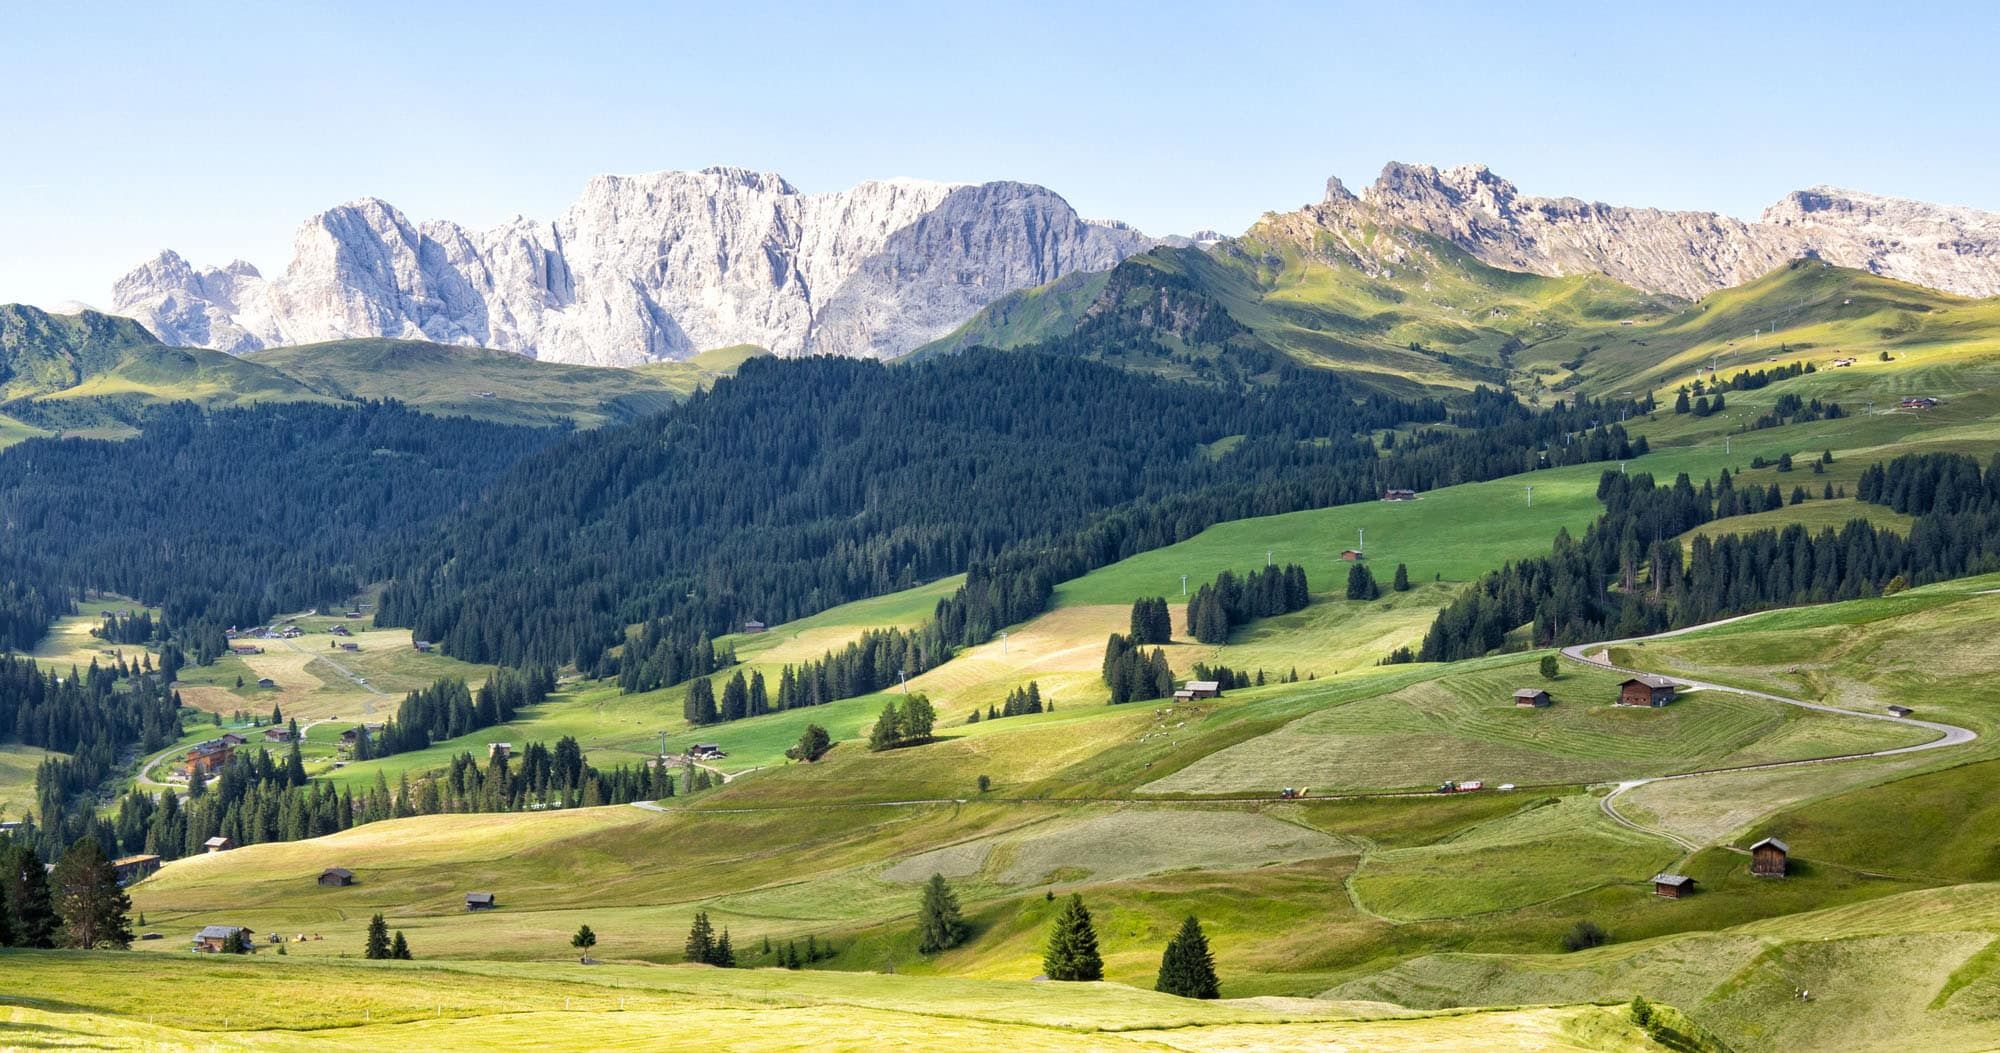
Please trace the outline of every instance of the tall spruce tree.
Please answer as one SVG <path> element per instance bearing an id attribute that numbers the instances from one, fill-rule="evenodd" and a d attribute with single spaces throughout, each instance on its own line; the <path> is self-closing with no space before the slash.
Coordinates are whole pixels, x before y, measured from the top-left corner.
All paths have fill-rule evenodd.
<path id="1" fill-rule="evenodd" d="M 391 943 L 389 933 L 384 916 L 379 913 L 372 916 L 367 929 L 364 948 L 364 959 L 381 960 L 388 959 L 391 954 Z"/>
<path id="2" fill-rule="evenodd" d="M 684 947 L 684 960 L 690 963 L 712 964 L 716 954 L 715 932 L 705 911 L 696 913 Z"/>
<path id="3" fill-rule="evenodd" d="M 1079 894 L 1073 894 L 1060 910 L 1051 928 L 1044 956 L 1044 973 L 1052 981 L 1094 981 L 1102 979 L 1102 963 L 1090 915 Z"/>
<path id="4" fill-rule="evenodd" d="M 390 950 L 389 957 L 394 960 L 412 960 L 412 954 L 403 930 L 395 930 Z"/>
<path id="5" fill-rule="evenodd" d="M 1394 591 L 1401 592 L 1409 591 L 1411 585 L 1406 564 L 1398 563 L 1393 578 L 1392 587 Z"/>
<path id="6" fill-rule="evenodd" d="M 919 924 L 919 953 L 932 954 L 956 946 L 965 936 L 965 927 L 956 895 L 941 873 L 934 873 L 926 885 L 921 902 Z"/>
<path id="7" fill-rule="evenodd" d="M 64 853 L 51 874 L 52 901 L 61 923 L 60 940 L 63 946 L 81 949 L 127 949 L 132 938 L 127 916 L 131 902 L 118 883 L 116 871 L 94 837 L 84 837 L 73 844 Z"/>
<path id="8" fill-rule="evenodd" d="M 1206 938 L 1195 916 L 1189 915 L 1178 932 L 1165 949 L 1156 983 L 1157 991 L 1188 998 L 1214 999 L 1219 997 L 1219 982 Z"/>
<path id="9" fill-rule="evenodd" d="M 719 717 L 711 681 L 705 676 L 694 679 L 689 683 L 684 701 L 684 717 L 689 723 L 699 726 L 715 723 Z"/>

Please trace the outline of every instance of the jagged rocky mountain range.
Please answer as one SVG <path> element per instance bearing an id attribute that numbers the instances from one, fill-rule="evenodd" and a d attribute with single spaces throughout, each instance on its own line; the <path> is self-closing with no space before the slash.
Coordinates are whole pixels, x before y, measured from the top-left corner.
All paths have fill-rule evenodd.
<path id="1" fill-rule="evenodd" d="M 1598 273 L 1642 290 L 1694 299 L 1718 289 L 1744 284 L 1804 255 L 1965 296 L 2000 296 L 2000 214 L 1818 186 L 1788 194 L 1751 223 L 1714 213 L 1614 206 L 1572 198 L 1529 197 L 1481 164 L 1448 168 L 1392 163 L 1358 196 L 1332 178 L 1323 203 L 1307 210 L 1329 216 L 1360 212 L 1370 219 L 1414 229 L 1449 240 L 1491 266 L 1549 275 Z"/>
<path id="2" fill-rule="evenodd" d="M 169 250 L 129 273 L 114 288 L 114 310 L 137 318 L 167 342 L 233 351 L 368 336 L 401 337 L 502 348 L 553 361 L 607 365 L 685 358 L 706 349 L 751 342 L 784 356 L 812 353 L 892 357 L 948 332 L 997 296 L 1076 272 L 1105 269 L 1155 242 L 1123 223 L 1083 220 L 1061 197 L 1042 187 L 1010 182 L 958 185 L 912 180 L 871 181 L 836 193 L 803 194 L 776 174 L 715 167 L 702 171 L 595 177 L 577 202 L 553 223 L 519 218 L 490 230 L 469 230 L 449 221 L 414 222 L 385 201 L 366 199 L 318 213 L 298 229 L 292 262 L 281 276 L 266 278 L 247 262 L 199 270 Z"/>
<path id="3" fill-rule="evenodd" d="M 519 218 L 489 230 L 470 230 L 448 221 L 414 222 L 386 202 L 368 198 L 322 212 L 301 225 L 287 271 L 270 279 L 246 262 L 199 270 L 169 250 L 128 273 L 114 288 L 114 311 L 135 317 L 167 342 L 233 351 L 368 336 L 405 337 L 508 349 L 552 361 L 615 365 L 688 357 L 705 349 L 750 342 L 782 355 L 817 353 L 894 357 L 944 335 L 1005 293 L 1108 267 L 1155 244 L 1213 246 L 1218 234 L 1152 239 L 1123 223 L 1085 220 L 1050 189 L 1014 182 L 961 185 L 909 180 L 872 181 L 834 193 L 802 194 L 776 174 L 713 169 L 593 178 L 578 201 L 552 223 Z M 1304 220 L 1322 231 L 1352 232 L 1345 240 L 1367 264 L 1389 269 L 1396 240 L 1376 241 L 1366 231 L 1386 225 L 1447 239 L 1492 266 L 1551 275 L 1599 273 L 1642 290 L 1691 298 L 1748 281 L 1803 255 L 1965 295 L 2000 296 L 2000 214 L 1821 187 L 1791 193 L 1752 223 L 1713 213 L 1612 206 L 1570 198 L 1528 197 L 1483 166 L 1437 167 L 1392 163 L 1358 196 L 1333 178 L 1321 203 L 1264 221 Z"/>

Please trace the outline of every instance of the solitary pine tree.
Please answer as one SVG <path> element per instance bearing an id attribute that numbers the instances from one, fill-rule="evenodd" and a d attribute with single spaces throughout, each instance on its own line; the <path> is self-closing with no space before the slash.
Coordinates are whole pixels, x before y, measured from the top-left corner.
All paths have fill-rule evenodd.
<path id="1" fill-rule="evenodd" d="M 715 944 L 709 964 L 724 968 L 734 968 L 736 963 L 731 936 L 726 926 Z"/>
<path id="2" fill-rule="evenodd" d="M 372 917 L 367 929 L 364 951 L 364 958 L 372 960 L 389 959 L 391 952 L 390 938 L 384 916 L 378 912 Z"/>
<path id="3" fill-rule="evenodd" d="M 1406 564 L 1399 563 L 1395 571 L 1392 586 L 1393 590 L 1399 592 L 1409 591 L 1411 587 Z"/>
<path id="4" fill-rule="evenodd" d="M 820 758 L 831 746 L 830 736 L 826 729 L 816 724 L 808 724 L 794 749 L 795 758 L 808 762 L 813 762 Z"/>
<path id="5" fill-rule="evenodd" d="M 1203 999 L 1219 998 L 1219 982 L 1214 969 L 1213 959 L 1204 934 L 1196 918 L 1191 914 L 1184 922 L 1178 933 L 1165 949 L 1156 984 L 1156 990 L 1183 997 Z"/>
<path id="6" fill-rule="evenodd" d="M 919 938 L 919 953 L 931 954 L 956 946 L 964 937 L 965 928 L 955 894 L 941 873 L 934 873 L 926 885 L 920 909 Z"/>
<path id="7" fill-rule="evenodd" d="M 597 943 L 597 937 L 589 925 L 583 923 L 572 937 L 571 946 L 581 952 L 587 953 Z"/>
<path id="8" fill-rule="evenodd" d="M 715 954 L 715 934 L 706 912 L 697 912 L 684 947 L 684 958 L 688 963 L 712 964 Z"/>
<path id="9" fill-rule="evenodd" d="M 66 850 L 51 875 L 54 908 L 61 921 L 61 942 L 63 946 L 82 949 L 128 949 L 132 938 L 127 916 L 131 902 L 118 884 L 116 871 L 94 837 L 84 837 Z"/>
<path id="10" fill-rule="evenodd" d="M 1079 894 L 1072 894 L 1057 916 L 1050 933 L 1044 957 L 1044 973 L 1052 981 L 1094 981 L 1102 979 L 1102 964 L 1090 915 Z"/>
<path id="11" fill-rule="evenodd" d="M 397 930 L 394 935 L 390 951 L 390 958 L 397 960 L 412 960 L 412 955 L 403 930 Z"/>

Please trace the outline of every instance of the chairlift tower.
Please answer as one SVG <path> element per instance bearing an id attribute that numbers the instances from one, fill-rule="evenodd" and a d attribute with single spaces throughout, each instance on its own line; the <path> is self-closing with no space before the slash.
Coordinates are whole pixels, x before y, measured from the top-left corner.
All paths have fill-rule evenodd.
<path id="1" fill-rule="evenodd" d="M 1184 573 L 1180 575 L 1181 591 L 1181 595 L 1186 598 L 1187 595 L 1187 582 L 1188 576 Z"/>
<path id="2" fill-rule="evenodd" d="M 1526 485 L 1526 499 L 1527 507 L 1532 507 L 1532 499 L 1533 485 Z"/>

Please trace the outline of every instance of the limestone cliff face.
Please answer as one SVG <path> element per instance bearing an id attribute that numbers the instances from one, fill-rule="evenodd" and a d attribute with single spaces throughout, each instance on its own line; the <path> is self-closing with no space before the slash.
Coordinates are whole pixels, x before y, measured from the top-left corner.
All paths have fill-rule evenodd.
<path id="1" fill-rule="evenodd" d="M 1812 254 L 1829 262 L 1966 295 L 2000 295 L 2000 214 L 1891 198 L 1826 187 L 1794 192 L 1751 223 L 1713 213 L 1614 206 L 1577 199 L 1522 196 L 1514 185 L 1479 164 L 1447 168 L 1391 163 L 1359 197 L 1333 179 L 1319 212 L 1361 212 L 1367 219 L 1415 229 L 1451 241 L 1490 265 L 1551 275 L 1599 273 L 1641 289 L 1694 298 L 1719 288 L 1743 284 L 1792 259 Z"/>
<path id="2" fill-rule="evenodd" d="M 996 297 L 1080 270 L 1104 270 L 1153 241 L 1123 224 L 1082 220 L 1059 195 L 1040 187 L 1006 182 L 964 186 L 909 180 L 872 181 L 838 193 L 804 195 L 776 174 L 718 167 L 702 171 L 595 177 L 565 214 L 549 223 L 518 219 L 489 230 L 470 230 L 446 221 L 414 223 L 388 203 L 370 198 L 333 208 L 306 220 L 295 237 L 293 258 L 283 276 L 268 280 L 246 263 L 198 270 L 170 250 L 128 273 L 114 289 L 114 304 L 168 342 L 234 351 L 365 336 L 407 337 L 508 349 L 554 361 L 617 365 L 688 356 L 708 348 L 754 342 L 784 356 L 815 353 L 893 357 L 948 332 Z"/>

